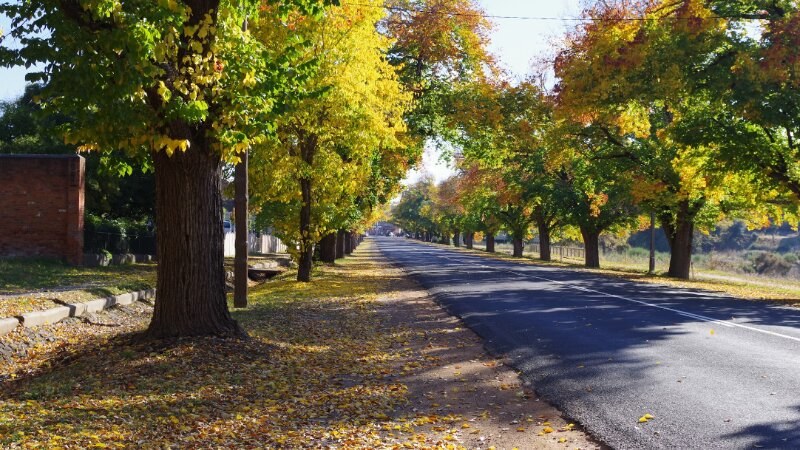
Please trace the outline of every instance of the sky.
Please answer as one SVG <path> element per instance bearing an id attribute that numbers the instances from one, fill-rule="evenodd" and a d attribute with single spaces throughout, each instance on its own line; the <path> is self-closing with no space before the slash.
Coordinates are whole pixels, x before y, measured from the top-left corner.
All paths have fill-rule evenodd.
<path id="1" fill-rule="evenodd" d="M 550 42 L 563 35 L 568 27 L 574 26 L 574 23 L 560 20 L 533 20 L 494 18 L 490 49 L 504 69 L 514 78 L 522 79 L 529 71 L 532 58 L 550 53 Z M 578 16 L 580 9 L 580 0 L 478 0 L 488 16 L 518 16 L 544 18 L 569 18 Z M 410 171 L 405 183 L 412 183 L 426 173 L 431 174 L 437 182 L 449 177 L 453 172 L 447 165 L 439 160 L 439 152 L 434 148 L 427 148 L 419 170 Z M 0 68 L 0 100 L 11 100 L 22 94 L 25 85 L 24 76 L 26 72 L 24 66 L 11 69 Z M 0 16 L 0 29 L 9 30 L 9 20 Z"/>

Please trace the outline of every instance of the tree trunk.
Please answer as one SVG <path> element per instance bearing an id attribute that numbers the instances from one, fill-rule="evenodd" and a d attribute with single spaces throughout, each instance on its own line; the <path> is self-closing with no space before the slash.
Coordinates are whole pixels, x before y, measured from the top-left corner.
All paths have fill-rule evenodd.
<path id="1" fill-rule="evenodd" d="M 345 257 L 346 241 L 346 232 L 343 230 L 338 230 L 336 238 L 336 259 L 340 259 Z"/>
<path id="2" fill-rule="evenodd" d="M 513 257 L 521 258 L 523 255 L 524 247 L 524 243 L 522 238 L 518 237 L 514 237 L 513 240 Z"/>
<path id="3" fill-rule="evenodd" d="M 655 274 L 655 251 L 656 233 L 656 229 L 655 225 L 656 217 L 655 212 L 651 212 L 650 231 L 649 254 L 649 259 L 648 274 Z"/>
<path id="4" fill-rule="evenodd" d="M 551 261 L 551 248 L 550 229 L 546 224 L 542 223 L 537 224 L 539 237 L 540 259 L 544 261 Z"/>
<path id="5" fill-rule="evenodd" d="M 328 263 L 334 263 L 336 259 L 337 253 L 337 232 L 332 232 L 322 238 L 320 244 L 320 261 Z"/>
<path id="6" fill-rule="evenodd" d="M 157 250 L 159 261 L 157 269 L 157 294 L 152 318 L 146 336 L 153 338 L 211 335 L 228 336 L 246 334 L 231 317 L 227 305 L 225 286 L 222 215 L 221 176 L 221 159 L 217 152 L 210 149 L 210 143 L 204 139 L 193 139 L 191 148 L 185 152 L 177 152 L 170 157 L 164 151 L 153 153 L 156 183 L 156 200 Z"/>
<path id="7" fill-rule="evenodd" d="M 474 233 L 470 231 L 471 232 L 465 232 L 464 235 L 464 239 L 465 247 L 468 249 L 473 249 L 474 243 Z"/>
<path id="8" fill-rule="evenodd" d="M 307 179 L 300 179 L 302 199 L 302 204 L 300 212 L 300 253 L 299 257 L 297 281 L 304 282 L 309 282 L 311 279 L 311 273 L 313 265 L 314 242 L 310 239 L 311 216 L 311 180 Z"/>
<path id="9" fill-rule="evenodd" d="M 599 238 L 600 232 L 583 228 L 581 228 L 581 233 L 583 237 L 585 250 L 585 266 L 591 268 L 600 268 L 599 253 Z"/>
<path id="10" fill-rule="evenodd" d="M 347 231 L 349 232 L 345 232 L 345 244 L 344 251 L 345 255 L 349 255 L 352 254 L 353 250 L 353 241 L 351 232 Z"/>
<path id="11" fill-rule="evenodd" d="M 495 238 L 494 234 L 491 234 L 487 233 L 485 238 L 486 242 L 486 252 L 490 253 L 494 253 L 495 251 Z"/>
<path id="12" fill-rule="evenodd" d="M 663 225 L 667 235 L 671 251 L 670 262 L 668 274 L 671 277 L 686 279 L 690 279 L 692 249 L 694 225 L 693 220 L 689 212 L 689 207 L 688 202 L 682 202 L 679 207 L 675 225 L 668 220 L 663 221 Z"/>
<path id="13" fill-rule="evenodd" d="M 234 181 L 235 189 L 235 249 L 234 272 L 234 308 L 247 308 L 248 284 L 248 220 L 249 205 L 248 180 L 248 152 L 244 151 L 240 156 L 241 160 L 235 167 Z"/>

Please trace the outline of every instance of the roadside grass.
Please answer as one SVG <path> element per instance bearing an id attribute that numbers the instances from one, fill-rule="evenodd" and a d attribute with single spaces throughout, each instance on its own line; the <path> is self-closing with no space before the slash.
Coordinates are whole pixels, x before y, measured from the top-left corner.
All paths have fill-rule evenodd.
<path id="1" fill-rule="evenodd" d="M 496 259 L 513 261 L 528 264 L 561 267 L 639 282 L 649 283 L 681 288 L 699 289 L 721 293 L 743 299 L 777 301 L 794 306 L 800 306 L 800 283 L 784 280 L 740 276 L 717 271 L 695 270 L 691 280 L 681 280 L 668 277 L 664 270 L 649 275 L 641 263 L 606 261 L 601 260 L 602 268 L 592 269 L 584 267 L 582 259 L 567 258 L 563 260 L 543 261 L 528 255 L 518 258 L 501 252 L 489 253 L 479 249 L 470 250 L 436 243 L 425 243 L 427 244 Z"/>
<path id="2" fill-rule="evenodd" d="M 83 301 L 138 290 L 147 289 L 155 286 L 156 276 L 156 264 L 137 264 L 101 267 L 74 267 L 55 260 L 9 259 L 0 259 L 0 314 L 0 318 L 12 316 L 26 312 L 45 309 L 58 306 L 59 302 Z"/>
<path id="3" fill-rule="evenodd" d="M 251 290 L 249 308 L 232 312 L 251 336 L 245 340 L 200 338 L 144 343 L 134 337 L 146 327 L 145 319 L 96 330 L 94 339 L 81 339 L 83 324 L 57 329 L 58 341 L 44 344 L 30 360 L 20 360 L 0 384 L 0 448 L 305 448 L 309 447 L 382 448 L 388 432 L 397 433 L 404 448 L 457 448 L 453 439 L 421 435 L 419 428 L 440 424 L 444 428 L 456 428 L 461 418 L 443 412 L 423 410 L 407 415 L 396 413 L 408 404 L 408 389 L 397 376 L 425 370 L 432 362 L 404 349 L 409 337 L 406 331 L 393 329 L 379 312 L 377 299 L 391 294 L 392 277 L 399 277 L 370 258 L 355 257 L 339 265 L 316 268 L 314 283 L 298 283 L 288 274 Z M 0 338 L 0 344 L 19 338 L 20 330 Z"/>

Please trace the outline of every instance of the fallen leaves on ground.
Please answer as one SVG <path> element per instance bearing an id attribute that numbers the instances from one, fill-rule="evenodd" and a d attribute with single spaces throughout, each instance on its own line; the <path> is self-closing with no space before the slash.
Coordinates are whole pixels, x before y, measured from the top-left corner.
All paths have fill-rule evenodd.
<path id="1" fill-rule="evenodd" d="M 45 328 L 54 337 L 37 343 L 0 372 L 0 448 L 323 448 L 460 448 L 467 433 L 483 442 L 480 420 L 488 418 L 488 413 L 465 417 L 448 404 L 447 392 L 425 394 L 426 404 L 409 404 L 409 380 L 437 366 L 440 358 L 409 348 L 409 341 L 431 338 L 425 332 L 395 327 L 380 310 L 379 298 L 387 294 L 392 277 L 371 258 L 352 259 L 342 265 L 318 269 L 314 283 L 302 284 L 285 277 L 252 290 L 249 308 L 232 313 L 252 337 L 246 340 L 199 338 L 142 343 L 134 337 L 145 328 L 152 308 L 141 303 L 112 310 L 92 324 L 75 319 Z M 463 378 L 453 382 L 450 392 L 479 392 Z M 19 330 L 0 338 L 0 344 L 32 338 Z M 511 391 L 508 396 L 526 402 Z M 520 386 L 510 385 L 498 388 L 516 389 Z"/>
<path id="2" fill-rule="evenodd" d="M 10 317 L 24 313 L 52 308 L 58 306 L 63 302 L 78 302 L 155 287 L 156 275 L 156 264 L 134 264 L 103 267 L 76 267 L 53 261 L 25 260 L 0 260 L 0 318 Z"/>

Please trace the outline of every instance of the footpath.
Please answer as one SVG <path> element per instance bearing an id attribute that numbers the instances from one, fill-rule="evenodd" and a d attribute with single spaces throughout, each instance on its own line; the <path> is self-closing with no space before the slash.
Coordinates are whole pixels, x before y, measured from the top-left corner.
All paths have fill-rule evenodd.
<path id="1" fill-rule="evenodd" d="M 146 301 L 117 305 L 87 318 L 73 318 L 35 328 L 20 327 L 0 338 L 0 348 L 22 349 L 0 361 L 0 448 L 231 448 L 426 448 L 525 449 L 602 448 L 599 444 L 535 395 L 535 386 L 524 385 L 515 372 L 485 352 L 480 339 L 438 306 L 426 292 L 386 260 L 369 240 L 343 262 L 315 269 L 314 283 L 297 283 L 287 275 L 252 289 L 249 308 L 232 312 L 252 338 L 245 340 L 202 338 L 143 343 L 135 337 L 146 328 L 153 307 Z"/>

